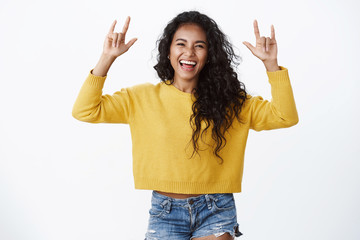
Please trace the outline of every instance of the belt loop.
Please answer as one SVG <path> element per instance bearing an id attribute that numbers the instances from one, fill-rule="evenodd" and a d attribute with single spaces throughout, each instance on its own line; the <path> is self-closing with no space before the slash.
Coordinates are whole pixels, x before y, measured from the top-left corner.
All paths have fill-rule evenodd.
<path id="1" fill-rule="evenodd" d="M 165 205 L 166 208 L 165 209 L 167 213 L 170 213 L 171 207 L 171 200 L 169 199 L 167 199 L 163 201 L 160 205 L 164 208 Z"/>
<path id="2" fill-rule="evenodd" d="M 211 202 L 210 198 L 208 194 L 205 194 L 205 196 L 207 204 L 209 211 L 211 208 Z"/>

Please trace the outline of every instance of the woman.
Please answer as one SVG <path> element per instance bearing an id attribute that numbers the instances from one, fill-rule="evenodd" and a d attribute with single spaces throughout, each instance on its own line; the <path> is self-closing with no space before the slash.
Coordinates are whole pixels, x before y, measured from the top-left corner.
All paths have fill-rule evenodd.
<path id="1" fill-rule="evenodd" d="M 116 19 L 113 23 L 105 40 L 103 53 L 96 67 L 91 70 L 79 93 L 73 108 L 73 116 L 79 120 L 92 123 L 125 123 L 130 125 L 133 147 L 133 169 L 135 188 L 153 190 L 152 195 L 148 229 L 145 239 L 192 239 L 196 240 L 229 239 L 242 235 L 238 228 L 235 203 L 233 193 L 241 191 L 245 147 L 249 129 L 258 131 L 289 127 L 298 123 L 298 117 L 287 68 L 277 65 L 277 46 L 273 25 L 271 29 L 271 38 L 260 37 L 256 19 L 254 23 L 256 46 L 243 42 L 253 54 L 264 63 L 271 87 L 273 101 L 269 102 L 261 97 L 247 94 L 243 83 L 239 81 L 233 67 L 237 58 L 230 43 L 212 19 L 196 11 L 182 12 L 169 22 L 158 42 L 158 62 L 154 67 L 161 81 L 157 84 L 145 83 L 123 88 L 112 95 L 102 95 L 102 89 L 109 69 L 116 58 L 127 52 L 137 39 L 133 38 L 125 44 L 125 39 L 130 20 L 128 16 L 121 33 L 114 33 Z"/>

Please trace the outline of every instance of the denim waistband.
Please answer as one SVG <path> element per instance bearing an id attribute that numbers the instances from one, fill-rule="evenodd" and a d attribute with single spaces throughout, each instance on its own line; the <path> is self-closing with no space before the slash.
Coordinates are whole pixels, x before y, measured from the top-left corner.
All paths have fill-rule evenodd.
<path id="1" fill-rule="evenodd" d="M 168 202 L 171 202 L 171 205 L 178 206 L 182 206 L 191 205 L 196 206 L 197 204 L 207 202 L 209 206 L 210 200 L 214 200 L 216 202 L 221 197 L 233 197 L 233 193 L 222 193 L 208 194 L 204 194 L 197 196 L 187 198 L 183 199 L 174 198 L 160 194 L 154 190 L 152 192 L 152 201 L 161 204 L 159 205 L 164 205 Z"/>

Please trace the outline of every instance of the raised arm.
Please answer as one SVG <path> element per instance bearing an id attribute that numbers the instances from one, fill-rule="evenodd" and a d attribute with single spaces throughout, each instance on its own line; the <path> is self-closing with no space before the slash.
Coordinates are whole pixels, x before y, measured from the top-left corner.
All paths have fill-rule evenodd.
<path id="1" fill-rule="evenodd" d="M 256 47 L 245 41 L 242 43 L 247 46 L 252 53 L 264 63 L 271 86 L 271 93 L 272 97 L 271 101 L 265 100 L 260 96 L 250 97 L 249 102 L 251 118 L 250 128 L 257 131 L 266 130 L 289 127 L 297 124 L 299 120 L 292 89 L 287 68 L 278 65 L 277 60 L 277 43 L 275 37 L 274 25 L 271 25 L 271 37 L 260 37 L 260 34 L 257 21 L 255 19 L 253 24 L 254 28 L 254 32 L 256 40 Z"/>
<path id="2" fill-rule="evenodd" d="M 128 17 L 123 27 L 122 32 L 118 33 L 114 32 L 116 21 L 116 19 L 112 24 L 104 42 L 103 52 L 95 68 L 91 70 L 89 74 L 81 88 L 73 107 L 72 114 L 73 117 L 81 121 L 95 123 L 105 122 L 110 123 L 128 123 L 130 116 L 130 107 L 129 107 L 131 100 L 127 88 L 124 88 L 112 95 L 102 95 L 103 86 L 109 69 L 117 57 L 128 51 L 128 49 L 134 44 L 137 39 L 135 37 L 125 44 L 125 38 L 129 25 L 130 17 Z"/>
<path id="3" fill-rule="evenodd" d="M 280 70 L 271 72 L 267 71 L 268 81 L 271 86 L 271 93 L 272 97 L 271 101 L 264 99 L 260 96 L 249 96 L 252 97 L 248 100 L 250 115 L 250 128 L 259 131 L 290 127 L 297 124 L 299 120 L 294 97 L 288 73 L 288 69 L 282 66 L 279 66 Z"/>

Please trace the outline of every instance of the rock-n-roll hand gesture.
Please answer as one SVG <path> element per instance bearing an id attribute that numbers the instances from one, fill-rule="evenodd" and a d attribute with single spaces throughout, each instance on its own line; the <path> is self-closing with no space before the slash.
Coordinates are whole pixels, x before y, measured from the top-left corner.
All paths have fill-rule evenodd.
<path id="1" fill-rule="evenodd" d="M 256 39 L 256 47 L 255 47 L 248 42 L 244 41 L 243 40 L 243 44 L 252 52 L 252 54 L 262 60 L 265 65 L 266 69 L 269 71 L 275 71 L 280 70 L 280 69 L 277 63 L 277 43 L 275 37 L 275 32 L 274 27 L 275 26 L 271 25 L 271 38 L 269 37 L 260 36 L 257 20 L 254 20 L 253 27 L 254 25 L 254 31 Z"/>
<path id="2" fill-rule="evenodd" d="M 126 35 L 129 25 L 130 21 L 130 17 L 128 16 L 123 27 L 122 32 L 117 33 L 115 32 L 114 31 L 117 20 L 114 20 L 104 42 L 103 53 L 107 55 L 117 57 L 128 51 L 129 48 L 134 44 L 137 39 L 138 38 L 134 38 L 129 41 L 129 42 L 125 44 L 125 39 Z"/>

